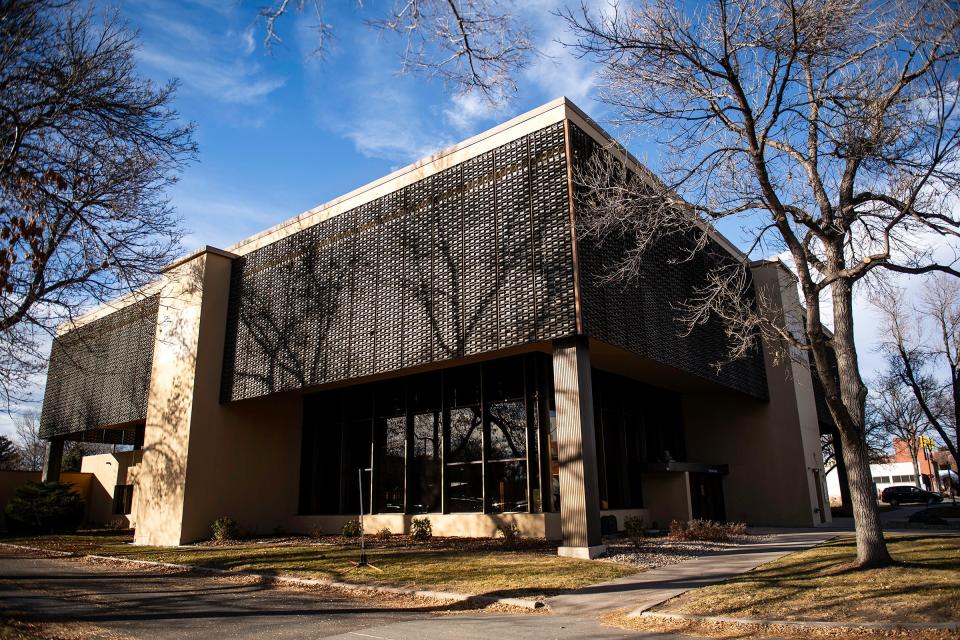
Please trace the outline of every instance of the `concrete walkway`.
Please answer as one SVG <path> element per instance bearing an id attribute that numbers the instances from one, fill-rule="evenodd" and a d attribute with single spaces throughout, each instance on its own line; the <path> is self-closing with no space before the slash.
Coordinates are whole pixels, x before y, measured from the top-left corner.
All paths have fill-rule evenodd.
<path id="1" fill-rule="evenodd" d="M 614 610 L 629 608 L 637 612 L 648 609 L 688 590 L 708 585 L 747 571 L 788 554 L 811 547 L 836 536 L 836 531 L 815 530 L 802 532 L 774 533 L 768 540 L 724 551 L 592 586 L 547 599 L 547 603 L 555 614 L 561 615 L 596 616 Z"/>

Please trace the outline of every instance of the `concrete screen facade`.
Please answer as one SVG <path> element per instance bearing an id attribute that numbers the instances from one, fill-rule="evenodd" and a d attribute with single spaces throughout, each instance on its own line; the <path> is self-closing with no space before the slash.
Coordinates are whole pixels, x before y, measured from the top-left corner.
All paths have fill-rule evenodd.
<path id="1" fill-rule="evenodd" d="M 430 517 L 437 535 L 492 535 L 501 524 L 515 523 L 525 535 L 563 539 L 562 553 L 591 557 L 601 549 L 601 516 L 639 515 L 660 526 L 691 517 L 729 518 L 770 525 L 813 525 L 826 520 L 813 389 L 809 368 L 773 362 L 765 349 L 718 370 L 726 345 L 722 327 L 708 323 L 684 337 L 672 309 L 703 281 L 708 262 L 746 259 L 716 233 L 710 250 L 694 261 L 678 261 L 683 238 L 657 246 L 641 279 L 627 286 L 611 284 L 602 273 L 629 246 L 622 237 L 598 242 L 578 233 L 576 171 L 596 153 L 619 153 L 602 130 L 566 99 L 562 98 L 224 250 L 208 247 L 169 266 L 153 286 L 92 312 L 61 331 L 52 348 L 42 433 L 51 443 L 47 477 L 55 477 L 63 440 L 80 439 L 134 444 L 138 462 L 125 469 L 138 543 L 175 545 L 206 537 L 213 519 L 229 515 L 247 532 L 337 530 L 358 512 L 361 491 L 370 526 L 406 531 L 415 515 Z M 787 271 L 777 263 L 752 264 L 753 286 L 779 301 L 784 323 L 794 321 L 799 305 Z"/>

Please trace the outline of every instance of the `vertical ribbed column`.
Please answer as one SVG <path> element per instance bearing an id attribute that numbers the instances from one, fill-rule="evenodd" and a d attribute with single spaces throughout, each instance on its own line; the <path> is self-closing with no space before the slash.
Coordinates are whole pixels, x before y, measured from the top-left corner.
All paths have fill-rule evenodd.
<path id="1" fill-rule="evenodd" d="M 560 485 L 560 511 L 564 546 L 559 549 L 559 554 L 580 557 L 594 557 L 602 552 L 600 523 L 590 355 L 586 337 L 577 337 L 554 341 L 553 360 Z"/>

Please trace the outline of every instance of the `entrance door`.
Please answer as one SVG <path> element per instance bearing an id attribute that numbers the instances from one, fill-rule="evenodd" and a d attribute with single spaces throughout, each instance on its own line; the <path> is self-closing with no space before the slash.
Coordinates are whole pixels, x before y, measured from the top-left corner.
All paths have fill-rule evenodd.
<path id="1" fill-rule="evenodd" d="M 696 519 L 704 519 L 716 521 L 726 521 L 722 482 L 722 475 L 712 473 L 693 472 L 689 473 L 690 481 L 692 516 Z"/>

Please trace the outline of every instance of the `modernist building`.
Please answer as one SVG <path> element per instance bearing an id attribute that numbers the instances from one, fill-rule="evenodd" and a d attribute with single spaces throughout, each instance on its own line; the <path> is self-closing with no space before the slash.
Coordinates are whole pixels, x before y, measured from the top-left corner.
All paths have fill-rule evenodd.
<path id="1" fill-rule="evenodd" d="M 601 516 L 637 514 L 664 527 L 673 519 L 704 517 L 773 525 L 812 525 L 828 519 L 811 371 L 793 361 L 776 366 L 765 350 L 717 370 L 727 345 L 722 327 L 710 323 L 681 338 L 675 307 L 703 281 L 707 261 L 746 259 L 717 233 L 710 251 L 683 262 L 681 237 L 660 243 L 636 283 L 611 285 L 604 272 L 629 245 L 625 240 L 578 237 L 574 171 L 593 154 L 609 152 L 609 137 L 569 101 L 561 98 L 228 248 L 206 248 L 169 266 L 156 285 L 91 313 L 61 333 L 53 346 L 42 419 L 43 435 L 51 441 L 48 475 L 54 477 L 64 439 L 130 443 L 136 450 L 120 485 L 131 491 L 137 543 L 174 545 L 205 537 L 214 518 L 230 515 L 246 530 L 336 531 L 359 511 L 361 494 L 370 525 L 404 532 L 417 514 L 428 514 L 438 535 L 492 535 L 502 523 L 515 522 L 525 535 L 563 539 L 563 553 L 591 555 L 601 543 Z M 789 273 L 777 263 L 753 264 L 754 285 L 779 303 L 787 322 L 799 307 Z"/>

